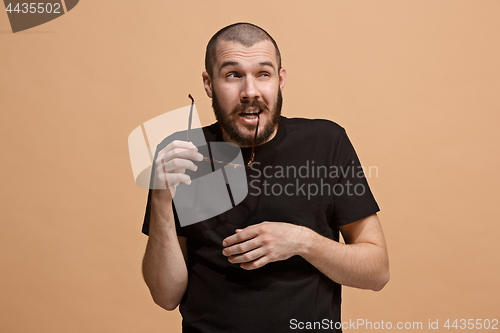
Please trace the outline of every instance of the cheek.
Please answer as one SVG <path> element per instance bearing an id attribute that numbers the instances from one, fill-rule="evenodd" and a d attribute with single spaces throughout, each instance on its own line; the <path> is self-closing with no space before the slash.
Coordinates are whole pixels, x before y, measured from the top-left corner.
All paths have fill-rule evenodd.
<path id="1" fill-rule="evenodd" d="M 278 95 L 278 92 L 280 89 L 279 81 L 278 81 L 272 80 L 274 81 L 267 82 L 265 85 L 261 86 L 260 90 L 263 97 L 268 100 L 275 100 L 277 95 Z"/>
<path id="2" fill-rule="evenodd" d="M 225 105 L 229 105 L 229 106 L 235 103 L 239 103 L 239 99 L 240 101 L 238 90 L 233 87 L 229 86 L 223 86 L 216 90 L 217 98 L 219 99 L 220 103 Z"/>
<path id="3" fill-rule="evenodd" d="M 269 89 L 269 90 L 264 93 L 263 92 L 263 97 L 266 103 L 269 107 L 271 107 L 276 103 L 278 92 L 276 89 Z"/>

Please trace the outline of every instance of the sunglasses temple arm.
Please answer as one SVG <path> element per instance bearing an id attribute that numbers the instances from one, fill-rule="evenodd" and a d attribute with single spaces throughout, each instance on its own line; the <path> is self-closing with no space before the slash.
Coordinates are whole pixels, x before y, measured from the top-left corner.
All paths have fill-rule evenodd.
<path id="1" fill-rule="evenodd" d="M 192 94 L 188 94 L 188 98 L 190 98 L 192 102 L 191 104 L 189 116 L 188 123 L 187 138 L 187 142 L 189 142 L 189 135 L 191 128 L 192 122 L 193 108 L 194 102 L 194 98 L 190 95 Z"/>
<path id="2" fill-rule="evenodd" d="M 260 119 L 260 114 L 257 115 L 258 119 L 256 129 L 254 137 L 252 149 L 250 161 L 248 162 L 247 166 L 250 166 L 252 164 L 254 157 L 254 152 L 256 143 L 257 133 L 258 135 L 258 130 Z"/>

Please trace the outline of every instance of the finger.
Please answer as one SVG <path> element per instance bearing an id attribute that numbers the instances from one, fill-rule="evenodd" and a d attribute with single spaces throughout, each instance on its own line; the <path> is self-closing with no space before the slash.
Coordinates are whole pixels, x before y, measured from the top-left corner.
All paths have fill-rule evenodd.
<path id="1" fill-rule="evenodd" d="M 164 189 L 167 187 L 171 188 L 170 187 L 174 186 L 174 189 L 178 184 L 183 183 L 190 185 L 191 183 L 191 178 L 189 175 L 177 173 L 167 173 L 166 176 L 162 177 L 156 177 L 155 181 L 153 185 L 153 189 Z"/>
<path id="2" fill-rule="evenodd" d="M 188 169 L 194 172 L 198 170 L 198 166 L 191 161 L 186 159 L 176 158 L 172 160 L 163 160 L 165 164 L 166 172 L 173 172 L 180 173 L 175 170 Z"/>
<path id="3" fill-rule="evenodd" d="M 175 140 L 171 142 L 161 151 L 170 151 L 176 148 L 179 148 L 190 149 L 198 151 L 198 148 L 191 142 L 184 141 L 180 140 Z"/>
<path id="4" fill-rule="evenodd" d="M 266 221 L 262 222 L 255 224 L 250 225 L 244 229 L 242 230 L 248 230 L 256 228 L 259 228 L 263 226 L 264 225 L 266 225 L 274 223 L 274 222 L 273 222 Z"/>
<path id="5" fill-rule="evenodd" d="M 161 161 L 167 163 L 167 173 L 178 168 L 197 169 L 196 165 L 192 161 L 203 161 L 203 155 L 194 151 L 187 150 L 183 149 L 184 150 L 178 150 L 166 153 L 167 154 L 159 154 L 155 161 L 157 167 Z"/>
<path id="6" fill-rule="evenodd" d="M 251 239 L 238 244 L 228 247 L 223 250 L 223 254 L 226 256 L 234 256 L 239 254 L 243 254 L 258 248 L 263 245 L 261 244 L 260 244 L 256 238 Z"/>
<path id="7" fill-rule="evenodd" d="M 259 235 L 258 234 L 257 230 L 248 230 L 244 229 L 244 230 L 238 232 L 233 235 L 230 236 L 223 240 L 223 246 L 225 247 L 230 246 L 237 243 L 251 239 Z"/>
<path id="8" fill-rule="evenodd" d="M 192 157 L 195 161 L 200 159 L 200 155 L 198 155 L 198 148 L 191 142 L 182 141 L 178 140 L 174 140 L 169 144 L 161 150 L 159 152 L 155 161 L 156 165 L 158 164 L 161 159 L 167 162 L 177 156 L 181 158 L 188 158 Z M 173 171 L 169 169 L 168 172 Z M 204 158 L 201 156 L 201 160 Z"/>
<path id="9" fill-rule="evenodd" d="M 195 145 L 190 142 L 180 141 L 175 140 L 169 144 L 158 153 L 158 156 L 163 156 L 161 155 L 170 156 L 175 155 L 179 153 L 184 151 L 187 152 L 191 152 L 195 154 L 198 153 L 198 149 Z"/>
<path id="10" fill-rule="evenodd" d="M 263 256 L 251 262 L 243 263 L 239 264 L 242 269 L 249 270 L 257 269 L 262 267 L 270 262 L 268 256 Z"/>
<path id="11" fill-rule="evenodd" d="M 184 184 L 190 185 L 191 183 L 191 178 L 189 175 L 181 173 L 168 173 L 166 178 L 169 185 L 169 186 L 172 185 L 176 186 L 181 183 L 186 183 Z"/>
<path id="12" fill-rule="evenodd" d="M 203 155 L 195 150 L 182 148 L 175 148 L 175 149 L 168 151 L 165 152 L 161 154 L 161 157 L 167 160 L 169 160 L 175 158 L 180 158 L 196 160 L 201 160 L 203 159 Z"/>
<path id="13" fill-rule="evenodd" d="M 185 173 L 187 168 L 188 168 L 193 171 L 194 171 L 198 170 L 198 166 L 196 165 L 192 162 L 188 160 L 178 160 L 174 161 L 166 162 L 163 160 L 161 160 L 161 164 L 157 167 L 156 172 L 157 176 L 159 175 L 164 177 L 165 178 L 171 173 Z"/>
<path id="14" fill-rule="evenodd" d="M 239 263 L 247 263 L 255 260 L 265 255 L 266 254 L 264 249 L 262 248 L 256 248 L 255 250 L 249 251 L 245 253 L 233 256 L 228 257 L 228 261 L 234 264 Z"/>
<path id="15" fill-rule="evenodd" d="M 269 224 L 269 222 L 267 221 L 266 221 L 256 224 L 251 225 L 246 227 L 243 229 L 236 229 L 235 232 L 240 232 L 244 230 L 250 230 L 252 229 L 261 227 L 263 225 Z"/>

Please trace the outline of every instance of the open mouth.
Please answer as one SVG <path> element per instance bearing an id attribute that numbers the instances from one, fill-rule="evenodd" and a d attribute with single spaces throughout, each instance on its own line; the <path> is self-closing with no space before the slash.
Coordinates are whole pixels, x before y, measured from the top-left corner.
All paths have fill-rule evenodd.
<path id="1" fill-rule="evenodd" d="M 247 119 L 256 119 L 258 116 L 262 111 L 262 109 L 257 109 L 253 110 L 246 110 L 239 113 L 239 116 L 243 117 Z"/>

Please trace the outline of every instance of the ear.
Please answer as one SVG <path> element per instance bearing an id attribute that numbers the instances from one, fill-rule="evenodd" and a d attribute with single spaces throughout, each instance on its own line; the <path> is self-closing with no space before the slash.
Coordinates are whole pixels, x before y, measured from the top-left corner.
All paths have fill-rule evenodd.
<path id="1" fill-rule="evenodd" d="M 203 81 L 205 90 L 208 97 L 211 98 L 212 98 L 212 83 L 211 79 L 209 75 L 205 70 L 202 74 Z"/>
<path id="2" fill-rule="evenodd" d="M 284 68 L 283 68 L 280 69 L 280 75 L 279 73 L 280 79 L 280 89 L 282 92 L 285 85 L 286 77 L 287 76 L 286 71 Z"/>

